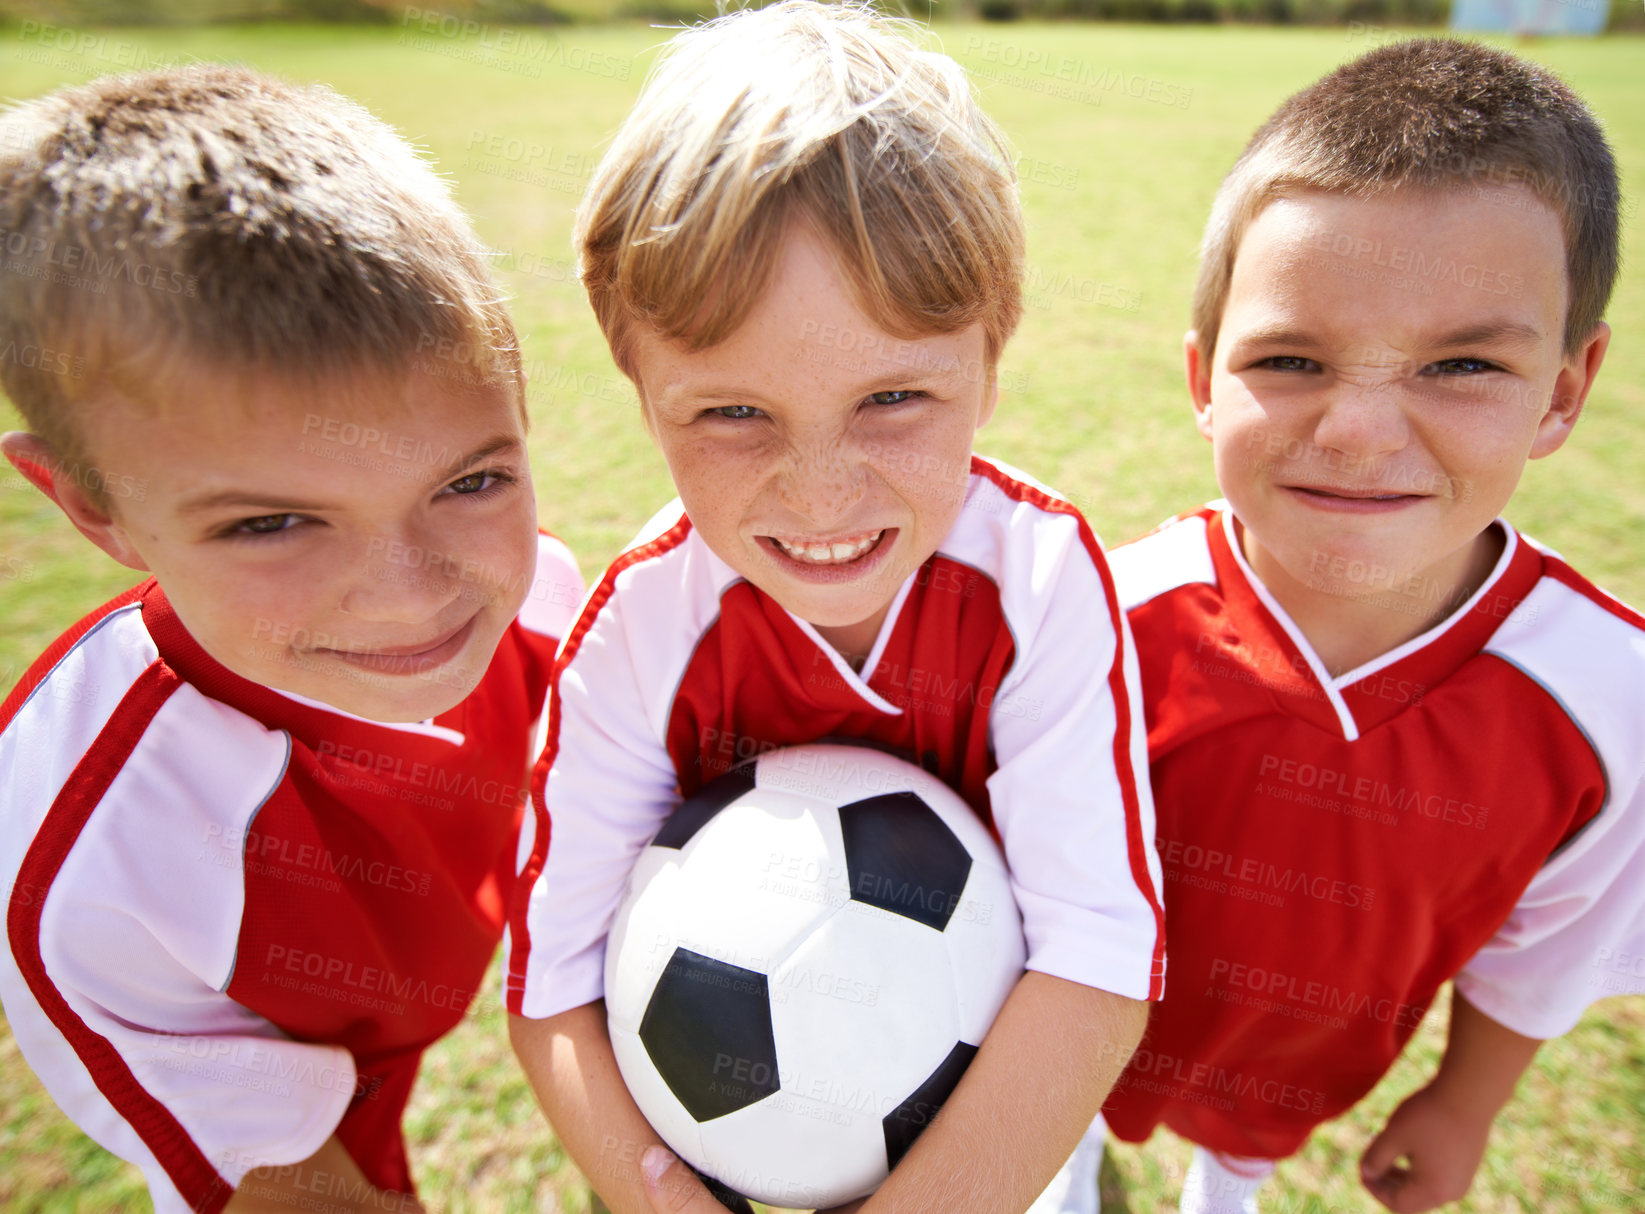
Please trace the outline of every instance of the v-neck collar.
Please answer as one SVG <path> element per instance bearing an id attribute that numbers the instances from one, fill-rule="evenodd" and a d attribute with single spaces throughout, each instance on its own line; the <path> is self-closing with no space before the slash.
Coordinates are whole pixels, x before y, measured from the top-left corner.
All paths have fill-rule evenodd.
<path id="1" fill-rule="evenodd" d="M 798 628 L 817 646 L 847 687 L 878 711 L 891 715 L 902 715 L 902 710 L 873 688 L 871 684 L 913 585 L 915 575 L 910 575 L 899 588 L 889 607 L 860 673 L 852 668 L 840 652 L 820 635 L 812 624 L 784 608 L 785 612 Z"/>
<path id="2" fill-rule="evenodd" d="M 1493 523 L 1505 537 L 1503 550 L 1488 577 L 1470 598 L 1425 632 L 1354 669 L 1333 677 L 1301 630 L 1251 568 L 1233 535 L 1234 516 L 1224 505 L 1208 526 L 1207 537 L 1216 573 L 1225 586 L 1241 582 L 1250 589 L 1261 619 L 1242 622 L 1257 627 L 1289 662 L 1291 672 L 1311 685 L 1311 693 L 1288 697 L 1298 713 L 1352 741 L 1415 704 L 1480 651 L 1536 585 L 1542 573 L 1542 556 L 1502 518 Z M 1236 596 L 1224 595 L 1224 602 L 1233 605 Z"/>

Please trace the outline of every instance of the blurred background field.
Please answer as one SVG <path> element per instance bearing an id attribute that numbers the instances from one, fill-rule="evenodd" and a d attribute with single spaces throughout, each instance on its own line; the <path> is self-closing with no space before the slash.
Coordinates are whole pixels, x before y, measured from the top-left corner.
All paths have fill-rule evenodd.
<path id="1" fill-rule="evenodd" d="M 1392 21 L 1437 19 L 1424 0 L 1209 0 L 1217 14 L 1335 14 L 1336 26 L 1182 26 L 946 20 L 938 8 L 934 36 L 971 70 L 987 106 L 1016 144 L 1030 234 L 1027 317 L 1003 360 L 1001 409 L 978 445 L 1069 493 L 1113 544 L 1215 494 L 1208 450 L 1194 432 L 1181 382 L 1180 348 L 1200 226 L 1216 184 L 1254 127 L 1283 96 L 1397 31 Z M 368 21 L 319 23 L 351 7 L 345 0 L 289 0 L 124 4 L 121 12 L 200 23 L 67 27 L 113 10 L 0 0 L 0 96 L 19 99 L 98 74 L 197 59 L 239 61 L 301 81 L 325 81 L 386 118 L 439 162 L 492 247 L 514 303 L 531 375 L 532 450 L 541 515 L 595 575 L 670 492 L 663 466 L 642 431 L 630 387 L 612 369 L 570 265 L 569 232 L 575 200 L 668 31 L 641 23 L 566 24 L 564 18 L 690 12 L 688 0 L 643 0 L 620 10 L 606 0 L 459 6 L 455 23 L 424 7 L 353 4 Z M 1531 466 L 1509 515 L 1625 600 L 1645 605 L 1645 285 L 1635 263 L 1645 248 L 1645 40 L 1626 36 L 1514 43 L 1516 50 L 1563 73 L 1605 122 L 1625 174 L 1624 274 L 1608 316 L 1617 336 L 1575 438 L 1554 458 Z M 1465 1211 L 1645 1211 L 1645 999 L 1602 1001 L 1571 1036 L 1548 1046 L 1499 1125 Z M 444 1211 L 586 1211 L 589 1193 L 546 1129 L 509 1054 L 497 1001 L 488 998 L 430 1057 L 407 1124 L 416 1170 L 432 1209 Z M 0 692 L 59 631 L 134 579 L 94 550 L 8 467 L 0 479 Z M 0 1211 L 148 1210 L 140 1176 L 83 1138 L 44 1096 L 0 1022 Z M 1377 1209 L 1356 1182 L 1356 1156 L 1395 1103 L 1431 1072 L 1445 1021 L 1437 1008 L 1410 1053 L 1366 1106 L 1318 1134 L 1306 1152 L 1283 1165 L 1265 1210 L 1310 1214 Z M 1109 1212 L 1173 1209 L 1187 1149 L 1162 1135 L 1144 1149 L 1117 1148 L 1105 1173 Z M 1203 0 L 1023 0 L 1026 13 L 1183 11 Z M 222 23 L 220 16 L 283 17 L 296 12 L 313 22 Z M 1643 8 L 1634 0 L 1613 10 L 1613 26 L 1633 23 Z"/>

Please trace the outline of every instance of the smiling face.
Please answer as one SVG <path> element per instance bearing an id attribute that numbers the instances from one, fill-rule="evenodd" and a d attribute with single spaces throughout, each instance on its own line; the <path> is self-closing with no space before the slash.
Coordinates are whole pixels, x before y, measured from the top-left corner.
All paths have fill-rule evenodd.
<path id="1" fill-rule="evenodd" d="M 1189 381 L 1201 430 L 1213 442 L 1218 483 L 1245 528 L 1243 547 L 1254 569 L 1283 604 L 1310 593 L 1363 599 L 1389 593 L 1414 593 L 1438 607 L 1466 596 L 1488 572 L 1495 549 L 1485 529 L 1508 502 L 1528 458 L 1546 456 L 1563 444 L 1600 364 L 1609 332 L 1602 326 L 1574 356 L 1561 350 L 1567 295 L 1563 237 L 1558 217 L 1525 190 L 1494 186 L 1474 192 L 1398 190 L 1368 199 L 1308 191 L 1273 201 L 1255 218 L 1241 241 L 1215 351 L 1209 359 L 1187 341 Z"/>
<path id="2" fill-rule="evenodd" d="M 636 379 L 647 416 L 692 524 L 719 558 L 850 656 L 866 654 L 900 585 L 933 554 L 956 520 L 967 488 L 973 437 L 991 414 L 995 395 L 980 324 L 952 334 L 903 340 L 886 333 L 858 309 L 827 245 L 802 224 L 791 227 L 767 291 L 741 327 L 722 343 L 694 353 L 642 329 L 635 342 Z"/>
<path id="3" fill-rule="evenodd" d="M 474 688 L 529 588 L 535 557 L 535 504 L 526 460 L 523 419 L 511 389 L 470 386 L 417 371 L 398 382 L 367 376 L 306 389 L 260 377 L 189 371 L 158 412 L 119 400 L 100 405 L 84 418 L 90 458 L 107 484 L 133 490 L 113 496 L 103 531 L 96 534 L 65 498 L 71 518 L 118 561 L 155 574 L 184 626 L 214 659 L 246 679 L 381 721 L 418 721 L 451 709 Z"/>

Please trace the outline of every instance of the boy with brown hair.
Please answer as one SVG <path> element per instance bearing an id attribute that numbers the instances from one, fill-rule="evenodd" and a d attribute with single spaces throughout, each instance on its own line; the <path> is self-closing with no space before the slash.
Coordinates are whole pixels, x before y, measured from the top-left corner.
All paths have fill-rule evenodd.
<path id="1" fill-rule="evenodd" d="M 1141 657 L 1173 959 L 1170 990 L 1104 1110 L 1107 1126 L 1130 1142 L 1165 1124 L 1197 1145 L 1180 1209 L 1198 1213 L 1256 1209 L 1257 1187 L 1319 1124 L 1358 1102 L 1395 1060 L 1444 983 L 1455 977 L 1447 1052 L 1433 1081 L 1402 1103 L 1361 1160 L 1363 1183 L 1390 1210 L 1421 1211 L 1466 1194 L 1492 1124 L 1542 1039 L 1568 1031 L 1597 995 L 1592 974 L 1645 926 L 1645 621 L 1500 519 L 1527 461 L 1555 453 L 1576 423 L 1611 336 L 1602 319 L 1618 266 L 1616 169 L 1600 129 L 1579 99 L 1550 73 L 1485 45 L 1426 39 L 1390 44 L 1340 68 L 1280 106 L 1224 181 L 1211 214 L 1185 355 L 1189 392 L 1225 497 L 1116 552 L 1113 564 Z M 1063 1180 L 1062 1211 L 1094 1211 L 1100 1122 Z"/>
<path id="2" fill-rule="evenodd" d="M 910 757 L 953 786 L 1000 835 L 1026 927 L 1029 965 L 940 1115 L 864 1208 L 990 1213 L 1027 1207 L 1077 1140 L 1134 1044 L 1164 971 L 1151 817 L 1130 645 L 1098 542 L 1074 507 L 1012 470 L 972 454 L 975 434 L 995 408 L 997 362 L 1021 312 L 1023 233 L 1010 158 L 958 66 L 864 8 L 794 1 L 726 17 L 677 37 L 602 161 L 578 220 L 582 276 L 617 363 L 632 379 L 679 493 L 601 579 L 561 652 L 514 914 L 508 979 L 514 1043 L 557 1134 L 614 1211 L 713 1209 L 711 1197 L 663 1149 L 618 1076 L 602 1004 L 604 942 L 634 859 L 677 804 L 743 756 L 824 738 L 858 739 Z M 794 1205 L 815 1203 L 816 1176 L 783 1176 Z"/>
<path id="3" fill-rule="evenodd" d="M 49 648 L 0 707 L 0 888 L 6 892 L 7 948 L 0 955 L 0 998 L 22 1053 L 58 1104 L 94 1140 L 143 1169 L 157 1211 L 283 1209 L 322 1198 L 331 1209 L 418 1209 L 399 1123 L 424 1049 L 462 1019 L 500 939 L 534 721 L 542 709 L 554 649 L 582 588 L 568 551 L 537 530 L 525 445 L 524 386 L 515 332 L 472 230 L 438 178 L 392 130 L 328 89 L 290 86 L 243 70 L 205 65 L 67 87 L 0 116 L 0 380 L 34 432 L 5 434 L 0 449 L 100 550 L 150 578 L 85 618 Z"/>

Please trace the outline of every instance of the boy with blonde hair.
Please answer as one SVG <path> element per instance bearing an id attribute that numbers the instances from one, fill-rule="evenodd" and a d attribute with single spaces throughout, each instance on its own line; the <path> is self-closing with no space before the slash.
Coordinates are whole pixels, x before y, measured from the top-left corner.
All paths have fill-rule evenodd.
<path id="1" fill-rule="evenodd" d="M 1388 1209 L 1417 1212 L 1466 1194 L 1493 1122 L 1542 1039 L 1566 1032 L 1604 988 L 1594 981 L 1605 961 L 1639 945 L 1645 909 L 1645 621 L 1500 519 L 1527 461 L 1558 451 L 1577 420 L 1611 338 L 1602 318 L 1617 270 L 1618 180 L 1602 132 L 1579 98 L 1548 72 L 1488 46 L 1429 39 L 1390 44 L 1342 67 L 1281 105 L 1230 172 L 1213 206 L 1185 352 L 1189 392 L 1225 497 L 1116 552 L 1113 564 L 1141 656 L 1173 960 L 1171 989 L 1104 1110 L 1109 1128 L 1135 1142 L 1163 1123 L 1197 1145 L 1180 1209 L 1194 1212 L 1254 1210 L 1261 1181 L 1323 1121 L 1352 1107 L 1393 1063 L 1445 982 L 1455 977 L 1447 1049 L 1435 1078 L 1401 1104 L 1360 1161 L 1363 1183 Z M 1060 1210 L 1093 1211 L 1100 1124 L 1079 1153 Z"/>
<path id="2" fill-rule="evenodd" d="M 526 457 L 523 379 L 515 334 L 473 232 L 434 173 L 387 126 L 325 88 L 295 88 L 240 69 L 201 66 L 67 87 L 0 117 L 0 381 L 33 430 L 0 439 L 5 454 L 95 546 L 150 578 L 85 618 L 51 646 L 0 707 L 0 884 L 7 902 L 0 999 L 21 1051 L 59 1105 L 95 1141 L 142 1168 L 158 1211 L 279 1209 L 323 1199 L 330 1209 L 418 1209 L 399 1125 L 423 1049 L 462 1019 L 500 939 L 531 742 L 556 644 L 581 590 L 569 552 L 538 531 Z"/>
<path id="3" fill-rule="evenodd" d="M 1029 964 L 957 1089 L 865 1209 L 998 1212 L 1027 1207 L 1074 1143 L 1134 1045 L 1165 969 L 1152 826 L 1129 641 L 1098 542 L 1075 508 L 1022 475 L 972 453 L 974 434 L 994 411 L 996 363 L 1019 317 L 1023 235 L 1010 158 L 953 60 L 918 49 L 899 25 L 859 8 L 795 1 L 723 18 L 677 37 L 600 165 L 578 219 L 583 280 L 617 363 L 631 378 L 679 493 L 601 579 L 562 649 L 514 914 L 508 976 L 514 1043 L 556 1132 L 614 1211 L 706 1209 L 712 1201 L 661 1146 L 617 1075 L 601 1001 L 604 942 L 634 859 L 679 801 L 750 753 L 827 738 L 858 739 L 910 756 L 957 789 L 1001 837 L 1026 925 Z M 815 1176 L 785 1176 L 794 1204 L 814 1204 Z"/>

